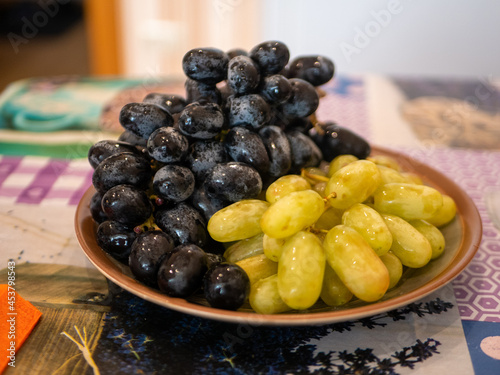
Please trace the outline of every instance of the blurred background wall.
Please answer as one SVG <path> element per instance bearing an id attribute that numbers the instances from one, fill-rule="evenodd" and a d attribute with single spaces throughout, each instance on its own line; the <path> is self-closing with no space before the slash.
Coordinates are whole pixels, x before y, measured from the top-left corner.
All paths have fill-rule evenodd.
<path id="1" fill-rule="evenodd" d="M 303 54 L 324 54 L 333 59 L 339 74 L 368 72 L 382 74 L 473 77 L 500 77 L 500 2 L 495 0 L 362 0 L 354 2 L 335 0 L 39 0 L 0 0 L 0 90 L 13 80 L 42 75 L 77 74 L 124 75 L 154 80 L 167 78 L 182 79 L 181 58 L 190 48 L 211 46 L 226 50 L 237 47 L 248 49 L 261 41 L 274 39 L 283 41 L 289 46 L 292 56 Z"/>

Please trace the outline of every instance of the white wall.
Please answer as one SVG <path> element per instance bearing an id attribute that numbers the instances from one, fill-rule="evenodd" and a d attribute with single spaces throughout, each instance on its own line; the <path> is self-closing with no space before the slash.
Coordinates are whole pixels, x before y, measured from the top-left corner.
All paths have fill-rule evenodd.
<path id="1" fill-rule="evenodd" d="M 224 50 L 228 50 L 235 47 L 249 48 L 261 41 L 262 0 L 121 0 L 120 20 L 125 74 L 136 77 L 141 76 L 151 81 L 162 78 L 185 79 L 181 64 L 184 54 L 193 48 L 206 47 L 214 47 Z"/>
<path id="2" fill-rule="evenodd" d="M 420 75 L 483 76 L 500 76 L 500 0 L 362 0 L 358 1 L 322 0 L 267 0 L 264 5 L 262 38 L 283 40 L 290 47 L 292 56 L 303 54 L 323 54 L 333 59 L 338 73 L 351 73 L 366 72 Z"/>
<path id="3" fill-rule="evenodd" d="M 302 54 L 324 54 L 334 61 L 338 73 L 352 73 L 367 72 L 387 74 L 434 75 L 500 77 L 500 1 L 494 0 L 240 0 L 122 0 L 122 29 L 126 74 L 133 75 L 183 77 L 180 64 L 183 55 L 191 48 L 209 46 L 225 50 L 236 47 L 249 48 L 261 41 L 276 39 L 285 42 L 290 48 L 292 57 Z"/>

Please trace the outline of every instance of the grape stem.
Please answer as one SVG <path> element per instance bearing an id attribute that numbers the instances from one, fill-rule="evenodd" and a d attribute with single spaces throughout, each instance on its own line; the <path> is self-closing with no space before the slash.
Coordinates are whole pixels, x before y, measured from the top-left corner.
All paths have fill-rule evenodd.
<path id="1" fill-rule="evenodd" d="M 302 169 L 301 172 L 301 177 L 307 178 L 323 182 L 328 182 L 329 180 L 329 178 L 328 177 L 315 174 L 311 173 L 304 169 Z"/>
<path id="2" fill-rule="evenodd" d="M 329 230 L 316 228 L 314 225 L 308 228 L 309 233 L 310 232 L 317 235 L 323 233 L 328 233 Z"/>
<path id="3" fill-rule="evenodd" d="M 317 131 L 319 135 L 323 135 L 325 134 L 325 130 L 323 129 L 322 124 L 317 118 L 316 114 L 314 113 L 309 116 L 309 120 L 310 120 L 315 130 Z"/>
<path id="4" fill-rule="evenodd" d="M 219 134 L 218 133 L 216 137 L 215 138 L 215 139 L 221 142 L 223 142 L 226 136 L 229 131 L 229 130 L 225 129 L 227 130 L 221 130 Z"/>
<path id="5" fill-rule="evenodd" d="M 327 96 L 326 95 L 325 89 L 324 91 L 322 88 L 317 87 L 316 90 L 320 98 L 325 97 L 323 96 Z"/>
<path id="6" fill-rule="evenodd" d="M 336 192 L 333 192 L 331 193 L 323 199 L 328 202 L 330 200 L 328 199 L 333 199 L 337 197 L 337 196 Z"/>
<path id="7" fill-rule="evenodd" d="M 133 229 L 137 233 L 145 232 L 148 231 L 152 231 L 161 230 L 157 225 L 155 222 L 154 217 L 152 214 L 145 222 L 138 226 Z"/>

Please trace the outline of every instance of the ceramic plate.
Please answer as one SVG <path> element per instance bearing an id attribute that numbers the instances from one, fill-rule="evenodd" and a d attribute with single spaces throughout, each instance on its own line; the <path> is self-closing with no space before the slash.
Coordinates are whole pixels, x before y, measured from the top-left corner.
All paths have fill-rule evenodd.
<path id="1" fill-rule="evenodd" d="M 471 261 L 478 249 L 482 234 L 482 226 L 479 214 L 470 197 L 454 182 L 435 169 L 405 155 L 373 146 L 372 155 L 379 154 L 394 157 L 405 171 L 417 173 L 426 184 L 434 187 L 453 198 L 457 205 L 457 216 L 450 224 L 441 228 L 446 240 L 446 247 L 442 256 L 420 269 L 407 270 L 399 284 L 394 288 L 388 291 L 382 299 L 374 303 L 366 303 L 355 299 L 342 307 L 332 308 L 319 302 L 306 311 L 297 311 L 273 315 L 256 314 L 247 305 L 235 312 L 211 308 L 203 298 L 195 297 L 188 299 L 172 298 L 142 284 L 134 279 L 128 268 L 113 259 L 100 249 L 95 239 L 96 225 L 92 219 L 89 208 L 89 203 L 95 191 L 92 187 L 88 189 L 82 198 L 76 210 L 75 223 L 76 235 L 81 247 L 89 259 L 104 276 L 124 289 L 146 300 L 171 309 L 200 317 L 235 323 L 262 325 L 301 325 L 324 324 L 357 319 L 385 312 L 419 300 L 453 280 Z"/>

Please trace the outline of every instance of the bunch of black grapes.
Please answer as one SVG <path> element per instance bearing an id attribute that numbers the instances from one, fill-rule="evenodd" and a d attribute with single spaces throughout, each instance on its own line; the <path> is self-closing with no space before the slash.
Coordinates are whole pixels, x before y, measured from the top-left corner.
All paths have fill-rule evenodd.
<path id="1" fill-rule="evenodd" d="M 237 201 L 255 198 L 272 182 L 284 174 L 299 173 L 302 168 L 318 166 L 322 160 L 330 161 L 339 154 L 352 154 L 364 159 L 370 152 L 370 147 L 364 139 L 347 129 L 332 122 L 319 123 L 314 116 L 320 101 L 319 87 L 334 77 L 334 63 L 324 56 L 300 56 L 291 61 L 287 45 L 277 41 L 266 41 L 247 51 L 238 49 L 226 52 L 213 48 L 194 49 L 187 52 L 181 63 L 186 76 L 184 96 L 151 92 L 140 102 L 128 103 L 121 110 L 119 120 L 124 129 L 118 140 L 99 141 L 90 148 L 88 158 L 94 170 L 92 183 L 96 190 L 91 202 L 92 217 L 98 223 L 97 238 L 100 247 L 116 259 L 130 266 L 131 271 L 138 280 L 171 296 L 187 297 L 202 290 L 211 306 L 227 309 L 238 309 L 247 298 L 249 287 L 248 277 L 241 268 L 223 260 L 223 246 L 211 239 L 206 229 L 206 223 L 215 212 Z"/>

